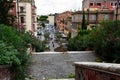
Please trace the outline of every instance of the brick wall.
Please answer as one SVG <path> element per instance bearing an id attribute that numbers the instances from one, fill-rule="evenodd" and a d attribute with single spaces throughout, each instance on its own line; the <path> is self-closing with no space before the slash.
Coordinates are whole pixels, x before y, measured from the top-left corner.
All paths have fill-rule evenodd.
<path id="1" fill-rule="evenodd" d="M 95 63 L 91 62 L 93 63 L 87 62 L 81 62 L 83 63 L 78 63 L 75 65 L 75 69 L 76 79 L 74 80 L 120 80 L 120 71 L 119 73 L 120 68 L 120 64 L 116 64 L 104 63 Z"/>

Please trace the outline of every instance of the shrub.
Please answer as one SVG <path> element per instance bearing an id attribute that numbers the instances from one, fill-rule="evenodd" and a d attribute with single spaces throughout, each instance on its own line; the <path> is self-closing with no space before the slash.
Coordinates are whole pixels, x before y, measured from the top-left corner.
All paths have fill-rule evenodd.
<path id="1" fill-rule="evenodd" d="M 10 65 L 15 64 L 16 65 L 20 65 L 21 63 L 18 57 L 17 58 L 17 54 L 19 54 L 19 53 L 16 49 L 15 50 L 13 46 L 10 46 L 6 44 L 2 41 L 0 41 L 0 65 Z"/>
<path id="2" fill-rule="evenodd" d="M 34 37 L 32 43 L 33 46 L 36 52 L 43 52 L 45 50 L 45 46 L 44 42 L 41 41 Z"/>
<path id="3" fill-rule="evenodd" d="M 84 50 L 83 43 L 82 45 L 83 39 L 81 36 L 77 36 L 69 40 L 68 46 L 68 50 L 71 51 L 80 51 Z M 78 45 L 79 45 L 79 46 L 78 47 Z"/>
<path id="4" fill-rule="evenodd" d="M 15 59 L 11 59 L 14 61 L 10 63 L 16 63 L 20 61 L 20 65 L 14 64 L 12 64 L 11 72 L 12 71 L 14 73 L 13 76 L 15 80 L 23 80 L 25 79 L 26 71 L 25 72 L 27 64 L 29 59 L 29 57 L 26 52 L 27 47 L 25 45 L 27 44 L 22 37 L 21 34 L 18 33 L 15 29 L 10 26 L 7 26 L 2 24 L 1 26 L 0 24 L 0 40 L 3 41 L 4 45 L 3 43 L 5 51 L 2 53 L 7 56 L 8 52 L 9 53 L 13 56 L 10 56 Z M 9 58 L 5 58 L 8 59 L 9 61 Z M 2 57 L 0 58 L 1 60 L 2 58 Z M 7 61 L 6 59 L 5 61 Z M 10 52 L 11 51 L 13 52 Z"/>
<path id="5" fill-rule="evenodd" d="M 57 40 L 61 40 L 60 39 L 62 36 L 60 32 L 56 32 L 55 35 Z"/>
<path id="6" fill-rule="evenodd" d="M 23 37 L 23 38 L 26 43 L 25 45 L 27 48 L 28 44 L 31 44 L 33 49 L 35 49 L 36 52 L 43 52 L 45 49 L 44 41 L 41 41 L 37 38 L 33 36 L 28 32 L 24 33 L 22 37 Z"/>
<path id="7" fill-rule="evenodd" d="M 25 43 L 23 39 L 19 33 L 13 28 L 11 26 L 7 26 L 2 24 L 1 26 L 0 24 L 0 37 L 1 35 L 0 40 L 1 40 L 6 43 L 10 45 L 13 45 L 15 48 L 16 49 L 20 52 L 26 51 Z"/>
<path id="8" fill-rule="evenodd" d="M 69 78 L 75 78 L 75 74 L 71 73 L 66 77 Z"/>
<path id="9" fill-rule="evenodd" d="M 44 34 L 45 39 L 47 39 L 47 41 L 50 35 L 50 33 L 48 32 Z"/>
<path id="10" fill-rule="evenodd" d="M 90 37 L 91 36 L 93 41 L 95 42 L 93 43 L 96 54 L 102 59 L 108 62 L 120 62 L 120 38 L 119 40 L 120 36 L 120 22 L 117 22 L 118 25 L 116 27 L 116 22 L 112 21 L 105 21 L 107 22 L 102 22 L 100 28 L 98 28 L 94 30 L 90 33 Z"/>
<path id="11" fill-rule="evenodd" d="M 68 50 L 71 51 L 81 51 L 86 50 L 87 46 L 88 46 L 86 42 L 87 42 L 87 38 L 88 36 L 87 35 L 91 32 L 88 30 L 79 30 L 78 35 L 75 37 L 70 39 L 68 43 Z M 78 47 L 78 45 L 79 45 L 79 46 Z"/>

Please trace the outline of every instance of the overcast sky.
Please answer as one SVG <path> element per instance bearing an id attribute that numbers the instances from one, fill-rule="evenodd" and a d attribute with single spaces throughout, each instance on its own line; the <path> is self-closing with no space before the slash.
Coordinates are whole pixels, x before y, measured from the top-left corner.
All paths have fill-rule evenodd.
<path id="1" fill-rule="evenodd" d="M 52 13 L 59 13 L 70 10 L 74 11 L 75 10 L 81 10 L 82 4 L 82 0 L 35 0 L 35 2 L 37 9 L 37 15 L 46 15 Z"/>

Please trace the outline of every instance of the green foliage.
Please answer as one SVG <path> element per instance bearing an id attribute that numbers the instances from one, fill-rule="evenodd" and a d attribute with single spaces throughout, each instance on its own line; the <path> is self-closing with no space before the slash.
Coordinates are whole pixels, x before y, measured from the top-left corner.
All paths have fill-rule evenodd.
<path id="1" fill-rule="evenodd" d="M 18 32 L 13 28 L 9 26 L 4 25 L 0 25 L 0 37 L 1 35 L 0 40 L 1 40 L 6 43 L 10 45 L 13 45 L 15 48 L 16 49 L 20 52 L 26 51 L 26 49 L 24 45 L 26 43 L 24 41 Z"/>
<path id="2" fill-rule="evenodd" d="M 67 36 L 67 40 L 69 40 L 71 37 L 71 32 L 69 32 Z"/>
<path id="3" fill-rule="evenodd" d="M 109 62 L 120 62 L 120 25 L 119 27 L 120 23 L 118 20 L 118 26 L 114 26 L 116 25 L 116 22 L 112 21 L 104 21 L 106 22 L 102 22 L 100 28 L 98 28 L 94 30 L 90 33 L 90 35 L 92 39 L 89 41 L 93 40 L 94 41 L 93 45 L 96 53 L 102 60 Z"/>
<path id="4" fill-rule="evenodd" d="M 75 74 L 71 73 L 66 77 L 69 78 L 75 78 Z"/>
<path id="5" fill-rule="evenodd" d="M 60 32 L 56 32 L 55 35 L 58 41 L 59 39 L 60 41 L 60 39 L 62 36 Z"/>
<path id="6" fill-rule="evenodd" d="M 25 79 L 26 71 L 25 71 L 26 69 L 29 57 L 26 52 L 27 47 L 25 45 L 28 43 L 26 42 L 25 42 L 22 36 L 13 28 L 9 26 L 4 25 L 0 25 L 0 40 L 3 41 L 4 44 L 2 44 L 0 45 L 4 47 L 2 51 L 1 49 L 1 54 L 5 54 L 3 55 L 7 57 L 4 58 L 6 58 L 5 62 L 3 61 L 2 57 L 0 57 L 1 60 L 2 58 L 1 64 L 2 62 L 6 64 L 7 60 L 8 60 L 8 65 L 9 64 L 12 63 L 12 67 L 11 70 L 14 75 L 13 77 L 16 78 L 13 80 L 23 80 Z M 8 58 L 8 54 L 9 56 L 12 58 Z M 11 62 L 9 62 L 9 61 L 13 61 Z"/>
<path id="7" fill-rule="evenodd" d="M 13 46 L 10 46 L 6 44 L 2 41 L 0 41 L 0 65 L 10 65 L 14 64 L 19 65 L 21 64 L 20 61 L 17 56 L 19 53 L 16 49 L 13 48 Z"/>
<path id="8" fill-rule="evenodd" d="M 44 37 L 48 40 L 50 33 L 48 32 L 44 34 Z"/>
<path id="9" fill-rule="evenodd" d="M 43 27 L 45 27 L 45 24 L 43 23 L 40 25 Z"/>
<path id="10" fill-rule="evenodd" d="M 42 52 L 46 49 L 45 48 L 44 42 L 41 41 L 36 38 L 33 38 L 32 44 L 35 49 L 36 52 Z"/>
<path id="11" fill-rule="evenodd" d="M 86 44 L 87 40 L 86 42 L 88 36 L 87 35 L 91 32 L 88 30 L 80 30 L 80 31 L 77 36 L 69 40 L 68 45 L 68 50 L 71 51 L 81 51 L 86 50 L 87 46 L 87 42 Z M 79 46 L 78 47 L 78 45 L 79 45 Z"/>
<path id="12" fill-rule="evenodd" d="M 104 61 L 100 58 L 96 58 L 95 61 L 98 62 L 102 62 Z"/>
<path id="13" fill-rule="evenodd" d="M 10 14 L 8 14 L 10 9 L 11 9 L 15 6 L 11 3 L 13 3 L 13 0 L 0 0 L 0 24 L 11 25 L 13 25 L 15 18 L 15 16 Z"/>
<path id="14" fill-rule="evenodd" d="M 69 40 L 68 46 L 68 50 L 73 51 L 79 51 L 80 49 L 80 51 L 84 50 L 84 46 L 83 48 L 82 45 L 83 40 L 81 36 L 77 36 L 74 38 Z M 79 47 L 78 45 L 79 43 Z"/>
<path id="15" fill-rule="evenodd" d="M 40 40 L 33 36 L 28 32 L 26 32 L 25 34 L 24 32 L 23 38 L 26 43 L 25 47 L 26 46 L 27 47 L 29 42 L 30 45 L 31 43 L 33 50 L 34 48 L 36 52 L 43 52 L 45 48 L 44 42 L 40 41 Z"/>
<path id="16" fill-rule="evenodd" d="M 46 21 L 48 17 L 49 16 L 40 16 L 38 19 L 38 21 Z"/>
<path id="17" fill-rule="evenodd" d="M 87 24 L 85 18 L 85 11 L 83 10 L 82 22 L 82 30 L 87 29 Z"/>
<path id="18" fill-rule="evenodd" d="M 90 30 L 79 30 L 78 33 L 78 35 L 82 36 L 87 35 L 90 33 Z"/>
<path id="19" fill-rule="evenodd" d="M 113 62 L 120 63 L 120 21 L 102 21 L 104 22 L 100 23 L 100 26 L 91 30 L 92 31 L 84 30 L 79 30 L 78 35 L 74 38 L 69 40 L 68 49 L 69 50 L 87 50 L 85 49 L 91 50 L 95 50 L 95 53 L 99 56 L 100 60 L 102 60 L 108 62 Z"/>

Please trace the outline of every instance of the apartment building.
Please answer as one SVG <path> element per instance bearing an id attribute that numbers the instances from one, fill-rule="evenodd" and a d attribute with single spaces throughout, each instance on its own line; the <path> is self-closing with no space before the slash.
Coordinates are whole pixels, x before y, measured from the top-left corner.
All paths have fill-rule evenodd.
<path id="1" fill-rule="evenodd" d="M 29 31 L 33 33 L 33 35 L 35 31 L 37 26 L 37 20 L 36 16 L 37 18 L 36 14 L 36 10 L 35 1 L 33 0 L 26 0 L 28 1 L 24 0 L 19 0 L 18 4 L 19 6 L 19 8 L 17 8 L 18 6 L 16 8 L 16 9 L 20 9 L 16 11 L 19 12 L 19 16 L 18 20 L 19 18 L 18 22 L 19 20 L 19 25 L 20 29 L 26 29 L 24 30 Z M 15 3 L 17 4 L 17 2 Z"/>
<path id="2" fill-rule="evenodd" d="M 114 10 L 99 10 L 101 11 L 97 10 L 99 11 L 85 11 L 85 17 L 87 25 L 87 29 L 91 29 L 95 27 L 97 27 L 95 26 L 104 20 L 113 20 L 114 18 Z M 74 12 L 72 16 L 72 37 L 76 36 L 77 35 L 78 27 L 80 27 L 82 23 L 82 19 L 83 13 L 82 11 L 76 11 L 78 12 Z"/>
<path id="3" fill-rule="evenodd" d="M 54 25 L 55 23 L 55 16 L 53 15 L 49 15 L 47 20 L 48 20 L 50 25 Z"/>
<path id="4" fill-rule="evenodd" d="M 87 9 L 94 10 L 101 10 L 105 9 L 110 10 L 114 10 L 116 7 L 117 6 L 117 0 L 83 0 L 82 5 L 82 6 L 86 11 Z M 120 4 L 120 3 L 118 3 L 119 6 Z"/>
<path id="5" fill-rule="evenodd" d="M 35 32 L 37 29 L 37 18 L 36 9 L 37 9 L 35 5 L 35 0 L 33 0 L 31 1 L 32 13 L 32 30 Z"/>
<path id="6" fill-rule="evenodd" d="M 61 31 L 65 33 L 66 34 L 68 34 L 70 31 L 71 26 L 71 22 L 72 12 L 71 11 L 67 11 L 56 15 L 55 18 L 56 27 Z"/>

